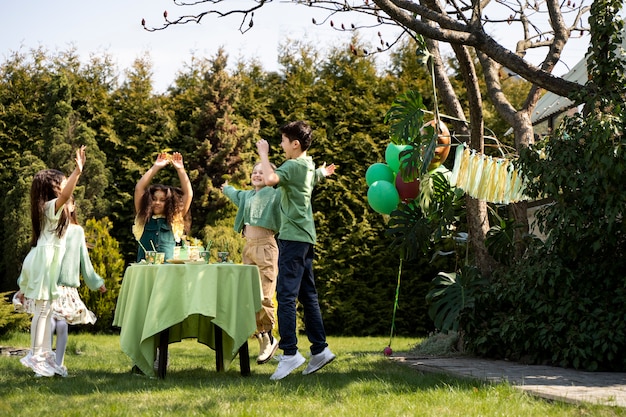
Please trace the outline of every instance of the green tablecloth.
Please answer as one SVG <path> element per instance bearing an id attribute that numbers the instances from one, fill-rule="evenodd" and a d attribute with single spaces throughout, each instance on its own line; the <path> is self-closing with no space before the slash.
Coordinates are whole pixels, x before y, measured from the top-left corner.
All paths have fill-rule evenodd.
<path id="1" fill-rule="evenodd" d="M 120 342 L 121 348 L 146 375 L 155 376 L 153 365 L 161 331 L 169 328 L 169 343 L 178 342 L 185 338 L 195 338 L 215 350 L 215 330 L 213 324 L 223 329 L 223 341 L 224 369 L 228 368 L 240 348 L 255 331 L 256 327 L 255 313 L 261 309 L 262 294 L 258 267 L 251 265 L 225 264 L 178 264 L 148 265 L 136 264 L 126 269 L 116 307 L 113 325 L 121 327 Z"/>

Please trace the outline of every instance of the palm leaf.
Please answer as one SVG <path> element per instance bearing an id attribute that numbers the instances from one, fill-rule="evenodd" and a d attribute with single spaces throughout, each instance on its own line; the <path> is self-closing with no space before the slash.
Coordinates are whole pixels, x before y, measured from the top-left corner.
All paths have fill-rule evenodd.
<path id="1" fill-rule="evenodd" d="M 459 318 L 461 313 L 464 309 L 473 307 L 476 293 L 487 283 L 487 280 L 481 277 L 478 271 L 475 267 L 466 266 L 457 273 L 453 272 L 452 273 L 440 272 L 433 281 L 434 285 L 425 298 L 430 304 L 429 311 L 429 315 L 433 320 L 436 327 L 443 332 L 456 331 L 459 325 Z"/>
<path id="2" fill-rule="evenodd" d="M 420 130 L 423 124 L 424 114 L 425 109 L 421 95 L 417 92 L 409 89 L 407 92 L 397 97 L 389 110 L 385 115 L 384 122 L 390 124 L 390 138 L 393 143 L 398 144 L 409 144 L 415 142 L 420 136 Z"/>

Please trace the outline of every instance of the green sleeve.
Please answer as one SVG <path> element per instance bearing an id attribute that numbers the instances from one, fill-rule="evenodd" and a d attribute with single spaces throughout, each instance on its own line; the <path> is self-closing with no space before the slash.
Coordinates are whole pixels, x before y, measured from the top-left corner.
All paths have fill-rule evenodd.
<path id="1" fill-rule="evenodd" d="M 237 206 L 239 206 L 241 202 L 241 195 L 242 191 L 236 189 L 232 186 L 228 185 L 226 185 L 223 190 L 224 195 L 228 198 Z"/>

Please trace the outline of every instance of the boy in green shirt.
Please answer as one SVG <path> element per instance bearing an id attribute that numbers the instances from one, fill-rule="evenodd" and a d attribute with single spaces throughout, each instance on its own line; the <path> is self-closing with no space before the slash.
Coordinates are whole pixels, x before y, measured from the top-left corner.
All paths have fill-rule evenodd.
<path id="1" fill-rule="evenodd" d="M 316 169 L 311 157 L 306 154 L 312 142 L 312 129 L 305 121 L 294 121 L 279 128 L 282 135 L 281 145 L 287 160 L 276 170 L 272 169 L 269 159 L 269 143 L 263 139 L 256 143 L 266 186 L 279 186 L 281 190 L 280 210 L 281 214 L 281 224 L 279 234 L 279 268 L 277 288 L 278 319 L 280 339 L 279 346 L 285 354 L 279 359 L 279 364 L 271 379 L 276 381 L 283 378 L 305 363 L 305 358 L 298 352 L 296 328 L 296 300 L 303 304 L 305 329 L 311 345 L 311 358 L 303 374 L 311 374 L 332 361 L 335 357 L 328 347 L 316 289 L 313 271 L 314 247 L 316 236 L 311 203 L 311 195 L 315 184 L 325 177 L 333 174 L 335 170 L 334 164 Z"/>

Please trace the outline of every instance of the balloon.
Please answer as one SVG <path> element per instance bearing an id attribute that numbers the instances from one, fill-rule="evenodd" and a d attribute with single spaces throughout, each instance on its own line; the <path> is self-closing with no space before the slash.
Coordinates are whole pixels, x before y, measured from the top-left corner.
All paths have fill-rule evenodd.
<path id="1" fill-rule="evenodd" d="M 370 186 L 375 182 L 381 180 L 389 182 L 393 182 L 394 178 L 394 173 L 391 168 L 387 165 L 383 163 L 374 163 L 367 169 L 365 178 L 368 186 Z"/>
<path id="2" fill-rule="evenodd" d="M 450 151 L 450 146 L 439 146 L 435 148 L 435 154 L 428 168 L 428 171 L 435 169 L 445 162 L 447 158 Z M 437 140 L 438 144 L 446 145 L 450 145 L 451 141 L 451 137 L 450 132 L 446 125 L 440 121 L 439 125 L 441 133 L 438 136 Z M 423 125 L 422 129 L 427 126 L 434 126 L 436 121 L 432 120 Z"/>
<path id="3" fill-rule="evenodd" d="M 389 143 L 385 151 L 385 158 L 387 165 L 391 168 L 393 172 L 397 173 L 399 169 L 400 165 L 400 161 L 399 157 L 401 152 L 406 149 L 407 145 L 397 145 L 393 143 Z"/>
<path id="4" fill-rule="evenodd" d="M 396 175 L 395 185 L 397 190 L 400 198 L 405 203 L 416 198 L 418 196 L 420 187 L 420 180 L 416 179 L 410 182 L 405 182 L 400 174 Z"/>
<path id="5" fill-rule="evenodd" d="M 369 187 L 367 195 L 369 206 L 377 212 L 383 214 L 389 214 L 398 206 L 400 199 L 398 192 L 392 183 L 385 181 L 376 181 Z"/>

